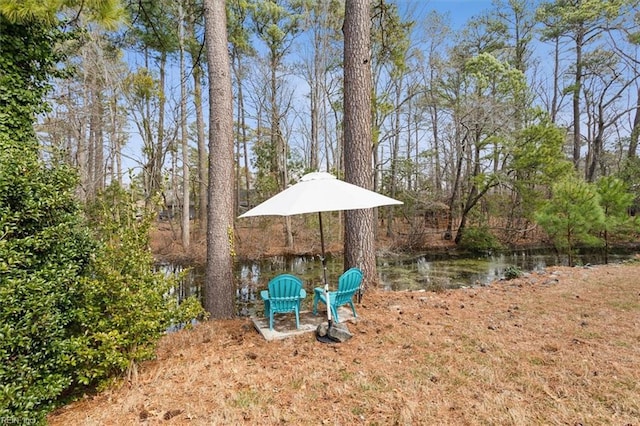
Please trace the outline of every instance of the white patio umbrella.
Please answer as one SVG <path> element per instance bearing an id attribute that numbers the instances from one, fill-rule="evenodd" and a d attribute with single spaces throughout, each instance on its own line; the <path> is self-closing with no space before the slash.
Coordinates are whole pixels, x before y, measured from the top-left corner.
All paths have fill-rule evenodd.
<path id="1" fill-rule="evenodd" d="M 321 258 L 323 269 L 324 290 L 327 303 L 327 317 L 330 328 L 332 322 L 329 295 L 329 288 L 326 273 L 325 251 L 321 212 L 363 209 L 387 205 L 403 204 L 402 202 L 394 199 L 338 179 L 334 175 L 324 172 L 313 172 L 303 176 L 300 181 L 239 216 L 239 218 L 258 216 L 288 216 L 318 212 L 321 241 Z"/>

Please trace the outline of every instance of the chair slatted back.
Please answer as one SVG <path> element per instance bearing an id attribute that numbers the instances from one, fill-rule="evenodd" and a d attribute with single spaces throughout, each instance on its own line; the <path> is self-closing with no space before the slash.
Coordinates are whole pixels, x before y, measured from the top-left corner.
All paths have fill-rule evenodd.
<path id="1" fill-rule="evenodd" d="M 302 282 L 298 277 L 288 274 L 282 274 L 272 279 L 268 284 L 269 298 L 271 304 L 271 308 L 276 312 L 288 312 L 294 310 L 298 305 L 300 298 L 300 293 L 302 286 Z"/>
<path id="2" fill-rule="evenodd" d="M 348 303 L 355 293 L 360 287 L 363 278 L 363 274 L 361 270 L 357 268 L 351 268 L 340 276 L 338 283 L 338 288 L 335 293 L 334 300 L 330 302 L 335 306 L 339 306 L 343 304 Z"/>

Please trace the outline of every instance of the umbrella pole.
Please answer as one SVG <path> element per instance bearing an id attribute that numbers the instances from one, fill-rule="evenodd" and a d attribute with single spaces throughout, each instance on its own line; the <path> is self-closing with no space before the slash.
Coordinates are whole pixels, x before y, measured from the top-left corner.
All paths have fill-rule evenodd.
<path id="1" fill-rule="evenodd" d="M 321 259 L 323 270 L 324 292 L 325 297 L 326 301 L 327 311 L 328 327 L 331 328 L 332 322 L 330 303 L 330 299 L 329 288 L 327 277 L 327 271 L 325 253 L 325 247 L 323 231 L 323 227 L 322 216 L 321 212 L 318 212 L 321 244 Z"/>

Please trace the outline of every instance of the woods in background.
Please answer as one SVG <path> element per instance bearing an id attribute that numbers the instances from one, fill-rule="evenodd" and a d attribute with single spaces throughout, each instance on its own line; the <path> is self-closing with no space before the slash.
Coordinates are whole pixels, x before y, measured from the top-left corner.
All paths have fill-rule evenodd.
<path id="1" fill-rule="evenodd" d="M 444 236 L 462 242 L 466 229 L 489 223 L 504 242 L 514 242 L 531 226 L 536 212 L 551 190 L 550 183 L 571 175 L 591 183 L 604 176 L 622 177 L 639 203 L 637 147 L 639 119 L 637 2 L 500 0 L 457 30 L 450 17 L 431 10 L 421 2 L 374 1 L 370 2 L 372 91 L 370 156 L 374 189 L 405 201 L 404 208 L 384 209 L 388 235 L 394 235 L 394 218 L 405 218 L 409 234 L 422 233 L 420 218 L 431 205 L 447 205 Z M 194 230 L 183 219 L 181 227 L 187 233 L 204 233 L 208 171 L 206 89 L 208 85 L 202 5 L 195 1 L 139 1 L 125 3 L 129 24 L 115 32 L 88 27 L 68 61 L 76 71 L 72 78 L 58 79 L 50 99 L 53 108 L 41 121 L 38 134 L 50 159 L 75 166 L 81 174 L 81 196 L 88 201 L 111 181 L 135 185 L 146 201 L 160 191 L 168 215 L 199 218 Z M 234 133 L 234 208 L 236 215 L 281 190 L 307 171 L 323 169 L 344 177 L 346 147 L 344 133 L 342 38 L 343 1 L 306 2 L 298 0 L 262 1 L 227 1 L 227 25 L 233 89 Z M 285 224 L 287 245 L 293 245 L 290 225 Z"/>

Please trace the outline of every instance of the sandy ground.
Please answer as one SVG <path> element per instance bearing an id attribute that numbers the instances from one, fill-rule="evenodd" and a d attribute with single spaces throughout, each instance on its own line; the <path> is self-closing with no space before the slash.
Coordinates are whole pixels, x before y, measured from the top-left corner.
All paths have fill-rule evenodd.
<path id="1" fill-rule="evenodd" d="M 279 424 L 374 425 L 519 425 L 540 424 L 563 425 L 640 425 L 640 260 L 623 265 L 569 268 L 561 267 L 484 287 L 433 292 L 367 292 L 361 305 L 357 305 L 359 319 L 347 325 L 355 337 L 342 344 L 319 343 L 313 332 L 283 340 L 266 342 L 248 319 L 210 321 L 194 328 L 165 336 L 158 347 L 157 359 L 140 365 L 136 376 L 58 410 L 47 418 L 52 425 L 274 425 Z"/>

